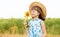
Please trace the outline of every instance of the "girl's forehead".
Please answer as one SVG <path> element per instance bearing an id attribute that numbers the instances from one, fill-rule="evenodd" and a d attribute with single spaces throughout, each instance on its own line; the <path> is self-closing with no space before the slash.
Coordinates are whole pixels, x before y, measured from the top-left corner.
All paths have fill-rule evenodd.
<path id="1" fill-rule="evenodd" d="M 38 11 L 34 9 L 32 10 L 29 11 Z"/>

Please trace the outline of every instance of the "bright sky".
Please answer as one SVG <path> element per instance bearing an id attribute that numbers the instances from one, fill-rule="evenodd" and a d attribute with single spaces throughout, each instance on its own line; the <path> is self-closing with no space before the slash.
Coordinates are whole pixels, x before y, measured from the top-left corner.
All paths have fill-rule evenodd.
<path id="1" fill-rule="evenodd" d="M 37 1 L 42 3 L 46 6 L 47 12 L 47 18 L 50 17 L 56 18 L 60 18 L 60 0 L 0 0 L 0 18 L 13 18 L 11 17 L 16 18 L 23 18 L 24 16 L 24 12 L 28 10 L 29 6 L 32 2 Z"/>

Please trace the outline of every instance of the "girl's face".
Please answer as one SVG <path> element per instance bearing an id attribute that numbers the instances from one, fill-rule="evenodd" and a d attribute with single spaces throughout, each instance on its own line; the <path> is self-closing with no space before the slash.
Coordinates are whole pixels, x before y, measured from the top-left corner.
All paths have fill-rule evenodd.
<path id="1" fill-rule="evenodd" d="M 34 18 L 38 16 L 39 16 L 40 12 L 39 14 L 37 10 L 31 10 L 31 17 Z"/>

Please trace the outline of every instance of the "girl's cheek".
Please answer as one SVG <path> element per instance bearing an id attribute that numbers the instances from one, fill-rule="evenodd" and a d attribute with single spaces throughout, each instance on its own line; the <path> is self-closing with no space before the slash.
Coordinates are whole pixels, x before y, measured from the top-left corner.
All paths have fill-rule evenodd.
<path id="1" fill-rule="evenodd" d="M 35 16 L 35 13 L 32 13 L 31 16 Z"/>
<path id="2" fill-rule="evenodd" d="M 33 11 L 32 13 L 31 11 L 31 15 L 34 15 Z"/>
<path id="3" fill-rule="evenodd" d="M 37 15 L 37 11 L 33 10 L 31 12 L 31 16 L 34 17 Z"/>
<path id="4" fill-rule="evenodd" d="M 31 14 L 31 17 L 35 17 L 35 15 L 33 14 Z"/>

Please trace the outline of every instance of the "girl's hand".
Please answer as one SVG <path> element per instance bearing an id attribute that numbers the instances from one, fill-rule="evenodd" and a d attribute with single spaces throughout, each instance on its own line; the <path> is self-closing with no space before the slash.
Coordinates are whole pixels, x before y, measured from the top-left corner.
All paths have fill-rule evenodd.
<path id="1" fill-rule="evenodd" d="M 24 22 L 24 26 L 27 26 L 27 22 L 25 20 Z"/>
<path id="2" fill-rule="evenodd" d="M 44 35 L 43 33 L 42 37 L 46 37 L 45 33 Z"/>

